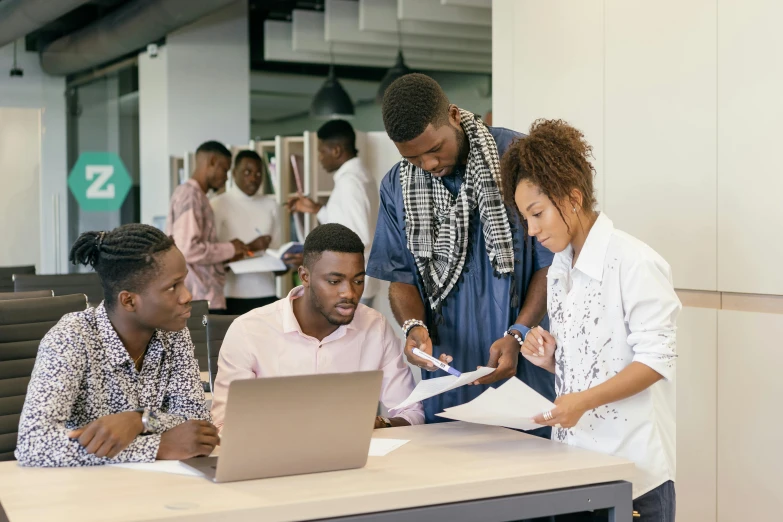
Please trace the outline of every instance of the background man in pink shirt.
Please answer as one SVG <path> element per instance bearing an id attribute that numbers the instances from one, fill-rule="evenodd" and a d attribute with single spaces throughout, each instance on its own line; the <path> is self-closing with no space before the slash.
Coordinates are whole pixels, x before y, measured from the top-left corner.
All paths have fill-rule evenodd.
<path id="1" fill-rule="evenodd" d="M 231 163 L 231 153 L 224 145 L 215 141 L 207 141 L 196 150 L 196 166 L 191 178 L 175 189 L 170 202 L 170 208 L 167 220 L 167 232 L 173 239 L 185 258 L 189 272 L 185 284 L 195 300 L 207 300 L 211 311 L 219 313 L 227 308 L 224 291 L 226 275 L 225 262 L 244 257 L 249 250 L 247 245 L 237 239 L 222 243 L 218 243 L 214 215 L 206 194 L 211 189 L 217 191 L 225 186 Z"/>
<path id="2" fill-rule="evenodd" d="M 304 245 L 304 265 L 298 269 L 303 285 L 291 291 L 287 298 L 254 310 L 236 319 L 228 330 L 220 352 L 212 409 L 215 425 L 222 429 L 228 388 L 233 380 L 266 377 L 379 370 L 384 374 L 380 399 L 386 408 L 392 408 L 406 399 L 414 387 L 413 375 L 403 356 L 403 344 L 380 313 L 359 303 L 362 296 L 365 276 L 364 245 L 357 234 L 339 223 L 318 226 L 307 238 Z M 390 411 L 391 418 L 376 417 L 375 428 L 424 423 L 424 413 L 420 402 L 408 407 Z M 335 403 L 334 408 L 338 413 L 341 405 Z"/>

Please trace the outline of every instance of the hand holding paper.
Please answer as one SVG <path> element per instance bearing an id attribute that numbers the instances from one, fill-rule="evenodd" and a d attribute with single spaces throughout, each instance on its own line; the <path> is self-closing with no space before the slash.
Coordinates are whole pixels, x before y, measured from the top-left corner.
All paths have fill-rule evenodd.
<path id="1" fill-rule="evenodd" d="M 415 403 L 471 383 L 482 377 L 491 373 L 496 370 L 494 368 L 482 367 L 475 371 L 463 373 L 458 377 L 451 375 L 437 378 L 422 380 L 414 389 L 408 398 L 393 409 L 398 409 L 403 408 Z"/>
<path id="2" fill-rule="evenodd" d="M 553 409 L 555 405 L 528 386 L 516 377 L 512 378 L 497 389 L 490 388 L 471 402 L 456 407 L 450 408 L 437 416 L 450 419 L 481 424 L 501 426 L 517 429 L 528 430 L 540 428 L 532 419 L 543 412 Z"/>

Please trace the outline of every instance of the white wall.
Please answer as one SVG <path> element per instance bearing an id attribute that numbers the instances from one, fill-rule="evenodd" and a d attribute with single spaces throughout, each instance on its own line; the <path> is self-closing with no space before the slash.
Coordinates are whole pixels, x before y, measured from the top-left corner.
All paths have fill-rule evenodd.
<path id="1" fill-rule="evenodd" d="M 35 265 L 39 263 L 40 211 L 40 143 L 41 139 L 40 126 L 40 109 L 0 108 L 0 170 L 3 174 L 3 189 L 0 193 L 0 213 L 2 224 L 0 228 L 0 244 L 12 247 L 0 249 L 0 266 Z"/>
<path id="2" fill-rule="evenodd" d="M 230 145 L 249 142 L 250 136 L 250 78 L 247 1 L 241 0 L 229 6 L 169 35 L 157 58 L 151 58 L 145 53 L 139 54 L 140 155 L 142 223 L 152 224 L 154 216 L 166 216 L 171 190 L 169 179 L 169 156 L 181 156 L 193 151 L 203 142 L 214 139 Z"/>
<path id="3" fill-rule="evenodd" d="M 693 522 L 729 521 L 774 518 L 783 506 L 780 487 L 783 464 L 775 402 L 783 389 L 776 375 L 780 327 L 783 323 L 783 280 L 778 273 L 783 247 L 778 239 L 783 210 L 778 198 L 783 186 L 778 157 L 783 111 L 783 44 L 779 29 L 783 3 L 769 0 L 708 0 L 643 2 L 639 0 L 493 0 L 493 97 L 495 122 L 525 130 L 536 117 L 564 118 L 582 130 L 595 149 L 601 206 L 620 228 L 650 244 L 672 264 L 676 288 L 695 290 L 691 304 L 709 308 L 685 308 L 678 324 L 678 519 Z M 723 291 L 750 294 L 735 298 Z M 778 314 L 760 313 L 767 308 Z"/>
<path id="4" fill-rule="evenodd" d="M 39 207 L 40 238 L 33 250 L 40 253 L 35 260 L 39 273 L 59 273 L 67 271 L 67 167 L 65 82 L 64 78 L 49 77 L 41 70 L 37 54 L 24 52 L 24 40 L 18 40 L 18 64 L 24 71 L 24 78 L 10 77 L 8 73 L 13 64 L 13 44 L 0 48 L 0 107 L 32 108 L 41 110 Z M 29 239 L 20 244 L 4 244 L 4 249 L 30 249 Z M 13 175 L 6 171 L 0 171 L 0 179 L 7 183 L 7 176 Z M 1 120 L 0 125 L 7 125 Z"/>
<path id="5" fill-rule="evenodd" d="M 170 197 L 169 174 L 169 152 L 168 143 L 169 127 L 168 104 L 168 76 L 167 71 L 168 50 L 165 45 L 159 49 L 158 57 L 153 58 L 142 52 L 138 57 L 139 91 L 139 148 L 141 204 L 141 223 L 153 224 L 153 217 L 160 215 L 166 216 Z"/>
<path id="6" fill-rule="evenodd" d="M 202 142 L 214 139 L 230 144 L 246 143 L 250 137 L 250 70 L 247 4 L 246 0 L 237 2 L 226 8 L 206 17 L 187 27 L 167 35 L 166 42 L 168 57 L 168 83 L 169 153 L 181 155 L 186 151 L 193 151 Z"/>

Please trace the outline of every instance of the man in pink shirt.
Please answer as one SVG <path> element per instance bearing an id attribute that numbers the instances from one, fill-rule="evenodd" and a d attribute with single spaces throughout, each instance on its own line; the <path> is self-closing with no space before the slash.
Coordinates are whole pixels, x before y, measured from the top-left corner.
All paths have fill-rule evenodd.
<path id="1" fill-rule="evenodd" d="M 234 380 L 267 377 L 380 370 L 384 373 L 380 399 L 386 408 L 392 408 L 408 397 L 414 387 L 413 375 L 403 356 L 403 343 L 380 313 L 359 303 L 362 296 L 365 276 L 364 245 L 357 234 L 341 224 L 325 224 L 314 229 L 304 243 L 304 263 L 298 271 L 304 285 L 291 291 L 287 298 L 254 310 L 236 319 L 228 330 L 220 352 L 213 396 L 212 414 L 216 427 L 222 428 L 229 384 Z M 424 422 L 424 413 L 420 402 L 398 410 L 390 409 L 391 418 L 376 417 L 375 428 L 420 424 Z M 336 412 L 342 405 L 334 404 Z"/>
<path id="2" fill-rule="evenodd" d="M 196 152 L 196 166 L 191 178 L 175 189 L 170 202 L 170 208 L 167 220 L 167 234 L 173 237 L 175 243 L 184 256 L 189 270 L 185 283 L 194 300 L 208 300 L 210 311 L 219 313 L 226 308 L 224 289 L 226 274 L 225 262 L 235 259 L 240 259 L 246 255 L 248 248 L 243 242 L 237 239 L 223 243 L 218 242 L 213 212 L 206 194 L 209 189 L 217 191 L 225 186 L 231 163 L 231 153 L 225 146 L 215 141 L 209 141 L 199 146 Z"/>

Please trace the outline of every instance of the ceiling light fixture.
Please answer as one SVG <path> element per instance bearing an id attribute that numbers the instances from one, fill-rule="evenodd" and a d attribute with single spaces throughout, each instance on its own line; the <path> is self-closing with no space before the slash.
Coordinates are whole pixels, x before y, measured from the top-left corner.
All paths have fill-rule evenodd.
<path id="1" fill-rule="evenodd" d="M 354 106 L 348 94 L 342 86 L 336 76 L 334 65 L 334 60 L 330 44 L 330 58 L 331 62 L 327 79 L 316 94 L 312 101 L 310 111 L 311 117 L 319 119 L 348 119 L 353 117 L 355 113 Z"/>
<path id="2" fill-rule="evenodd" d="M 377 104 L 382 104 L 385 91 L 393 82 L 399 78 L 412 72 L 405 64 L 402 49 L 402 41 L 400 23 L 399 18 L 397 21 L 398 47 L 398 51 L 396 63 L 387 71 L 380 83 L 375 100 Z"/>

